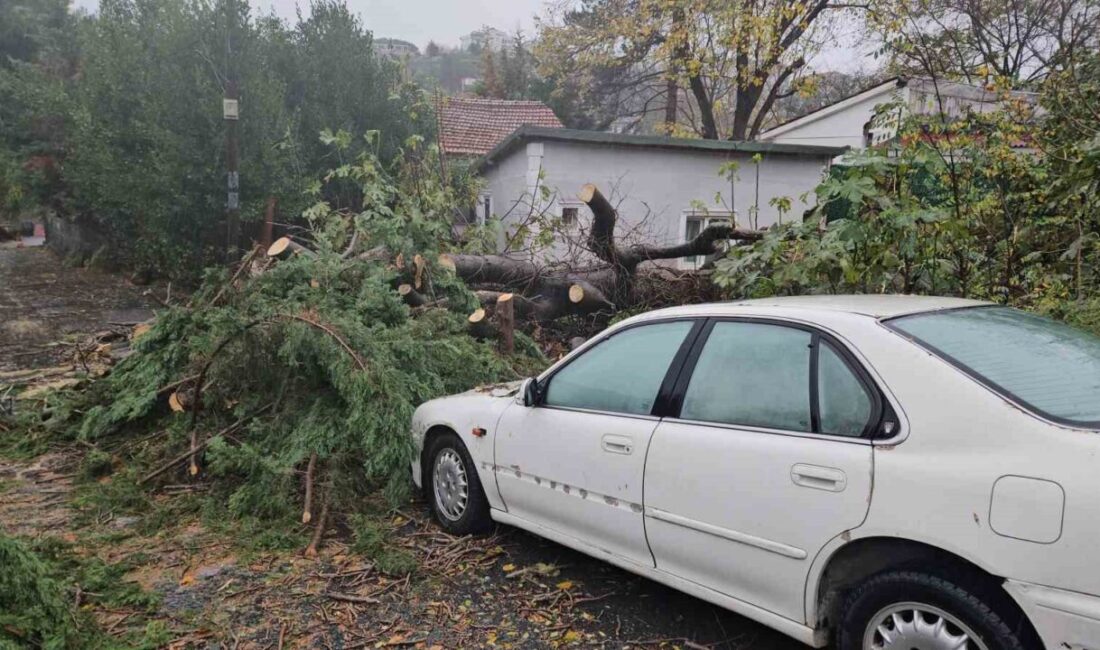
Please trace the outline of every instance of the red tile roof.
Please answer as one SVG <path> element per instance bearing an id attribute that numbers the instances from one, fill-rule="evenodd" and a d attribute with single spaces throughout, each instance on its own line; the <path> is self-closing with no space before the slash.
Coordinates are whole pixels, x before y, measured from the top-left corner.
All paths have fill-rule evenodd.
<path id="1" fill-rule="evenodd" d="M 440 139 L 443 152 L 453 155 L 484 155 L 522 125 L 533 125 L 545 127 L 559 128 L 563 126 L 550 108 L 539 101 L 489 99 L 468 97 L 450 97 L 443 99 L 439 117 Z"/>

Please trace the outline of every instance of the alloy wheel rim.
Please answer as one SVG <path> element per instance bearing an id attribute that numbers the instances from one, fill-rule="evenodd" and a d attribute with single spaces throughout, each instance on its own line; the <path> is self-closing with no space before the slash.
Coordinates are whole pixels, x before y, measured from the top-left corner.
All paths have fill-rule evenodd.
<path id="1" fill-rule="evenodd" d="M 862 646 L 864 650 L 989 650 L 986 645 L 971 628 L 954 616 L 941 609 L 927 604 L 912 602 L 891 604 L 873 616 L 865 632 Z"/>
<path id="2" fill-rule="evenodd" d="M 441 451 L 437 456 L 433 472 L 433 486 L 436 504 L 440 513 L 449 521 L 456 521 L 461 518 L 467 507 L 469 496 L 469 487 L 466 469 L 461 458 L 454 449 L 448 448 Z"/>

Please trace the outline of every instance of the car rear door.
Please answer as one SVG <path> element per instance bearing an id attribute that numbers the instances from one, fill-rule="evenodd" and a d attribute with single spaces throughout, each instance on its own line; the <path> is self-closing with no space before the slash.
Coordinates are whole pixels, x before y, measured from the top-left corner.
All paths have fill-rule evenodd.
<path id="1" fill-rule="evenodd" d="M 511 405 L 500 418 L 495 439 L 495 466 L 498 488 L 509 514 L 573 538 L 635 563 L 652 567 L 653 561 L 646 542 L 642 512 L 642 483 L 646 450 L 657 423 L 658 398 L 663 392 L 670 395 L 676 376 L 669 369 L 680 366 L 701 326 L 701 321 L 683 319 L 639 324 L 613 333 L 540 380 L 541 401 L 535 406 Z"/>
<path id="2" fill-rule="evenodd" d="M 686 362 L 675 390 L 669 418 L 662 421 L 652 436 L 645 473 L 645 519 L 648 538 L 658 568 L 797 621 L 804 621 L 804 591 L 809 567 L 817 552 L 832 538 L 861 524 L 868 510 L 872 483 L 872 453 L 867 434 L 875 428 L 883 407 L 875 389 L 840 343 L 804 326 L 775 321 L 715 320 L 708 322 Z"/>

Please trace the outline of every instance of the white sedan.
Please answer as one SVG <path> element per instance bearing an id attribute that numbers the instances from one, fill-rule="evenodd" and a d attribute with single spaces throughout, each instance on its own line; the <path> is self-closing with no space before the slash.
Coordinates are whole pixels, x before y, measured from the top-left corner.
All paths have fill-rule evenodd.
<path id="1" fill-rule="evenodd" d="M 412 432 L 421 454 L 411 469 L 441 526 L 452 533 L 474 533 L 496 522 L 519 527 L 722 606 L 818 647 L 833 643 L 841 649 L 1100 650 L 1100 339 L 1035 315 L 977 301 L 909 296 L 820 296 L 679 307 L 643 314 L 617 324 L 521 386 L 488 388 L 428 402 L 416 410 Z"/>

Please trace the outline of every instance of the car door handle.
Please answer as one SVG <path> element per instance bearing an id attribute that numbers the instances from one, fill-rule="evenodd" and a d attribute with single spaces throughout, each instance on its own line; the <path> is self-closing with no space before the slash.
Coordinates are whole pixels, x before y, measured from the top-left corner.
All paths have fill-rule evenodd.
<path id="1" fill-rule="evenodd" d="M 846 487 L 846 474 L 840 469 L 804 464 L 795 464 L 791 470 L 791 479 L 797 485 L 804 487 L 836 492 L 843 491 Z"/>
<path id="2" fill-rule="evenodd" d="M 601 445 L 605 452 L 627 455 L 633 453 L 633 439 L 626 436 L 607 434 L 602 437 Z"/>

